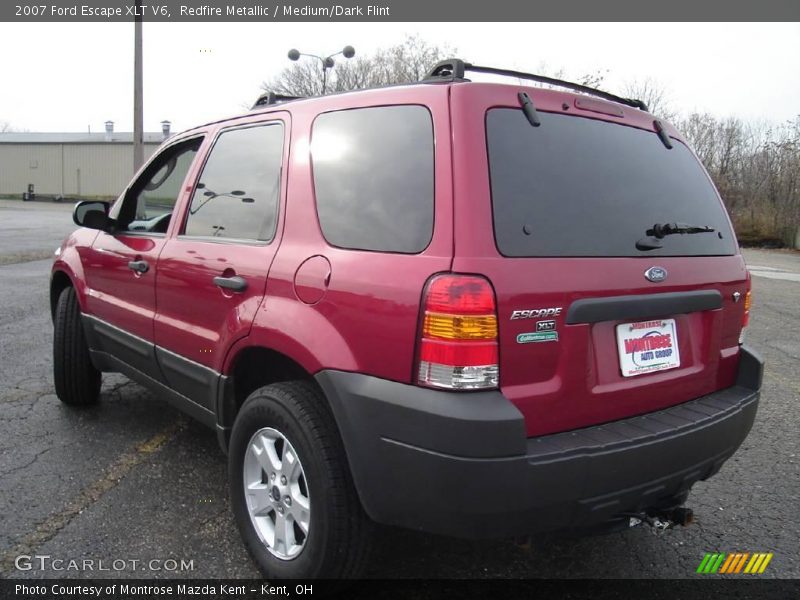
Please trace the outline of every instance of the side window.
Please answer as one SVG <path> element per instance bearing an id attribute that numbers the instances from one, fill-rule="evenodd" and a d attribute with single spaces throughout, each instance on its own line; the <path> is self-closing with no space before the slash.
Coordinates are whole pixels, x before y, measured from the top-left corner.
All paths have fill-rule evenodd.
<path id="1" fill-rule="evenodd" d="M 120 230 L 135 232 L 166 233 L 180 190 L 201 143 L 201 137 L 168 147 L 153 160 L 137 181 L 133 185 L 124 200 L 119 212 L 118 221 Z"/>
<path id="2" fill-rule="evenodd" d="M 279 122 L 233 130 L 222 133 L 215 142 L 195 190 L 185 225 L 184 236 L 216 237 L 269 242 L 274 238 L 278 211 L 283 152 L 283 126 Z"/>
<path id="3" fill-rule="evenodd" d="M 313 123 L 311 149 L 318 216 L 324 237 L 332 245 L 344 248 L 405 253 L 418 253 L 426 248 L 432 238 L 434 207 L 434 147 L 432 121 L 429 111 L 421 106 L 404 105 L 347 110 L 322 114 Z"/>

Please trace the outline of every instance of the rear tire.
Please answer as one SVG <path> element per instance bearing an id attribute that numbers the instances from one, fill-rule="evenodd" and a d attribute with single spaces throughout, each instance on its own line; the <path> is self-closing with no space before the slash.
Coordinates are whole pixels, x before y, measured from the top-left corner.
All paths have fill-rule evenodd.
<path id="1" fill-rule="evenodd" d="M 246 547 L 267 579 L 318 578 L 354 578 L 361 574 L 366 564 L 371 544 L 373 526 L 361 507 L 350 473 L 341 439 L 332 415 L 322 394 L 312 382 L 295 381 L 268 385 L 253 392 L 243 405 L 234 424 L 229 451 L 229 484 L 233 511 Z"/>
<path id="2" fill-rule="evenodd" d="M 101 373 L 92 365 L 81 319 L 81 314 L 74 288 L 66 287 L 59 297 L 55 312 L 54 325 L 53 360 L 56 395 L 65 404 L 73 406 L 83 406 L 95 404 L 99 398 L 101 382 Z"/>

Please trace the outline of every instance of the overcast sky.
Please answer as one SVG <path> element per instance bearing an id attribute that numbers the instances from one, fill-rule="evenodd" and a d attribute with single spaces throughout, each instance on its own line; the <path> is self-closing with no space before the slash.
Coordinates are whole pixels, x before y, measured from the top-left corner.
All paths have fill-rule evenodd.
<path id="1" fill-rule="evenodd" d="M 432 43 L 453 45 L 461 56 L 477 63 L 529 71 L 545 63 L 551 71 L 562 68 L 572 77 L 599 70 L 608 71 L 603 88 L 620 92 L 625 82 L 650 76 L 666 88 L 673 107 L 683 111 L 697 110 L 781 123 L 800 114 L 800 24 L 554 24 L 546 23 L 476 24 L 406 23 L 380 24 L 222 23 L 216 24 L 144 23 L 144 122 L 146 131 L 160 131 L 160 120 L 171 119 L 174 132 L 239 112 L 256 99 L 261 83 L 290 64 L 285 54 L 292 47 L 314 54 L 331 53 L 350 43 L 360 55 L 403 40 L 405 34 L 415 34 Z M 16 129 L 39 131 L 102 131 L 104 120 L 114 120 L 116 131 L 132 130 L 133 23 L 49 23 L 0 23 L 3 86 L 0 92 L 0 121 L 7 121 Z"/>

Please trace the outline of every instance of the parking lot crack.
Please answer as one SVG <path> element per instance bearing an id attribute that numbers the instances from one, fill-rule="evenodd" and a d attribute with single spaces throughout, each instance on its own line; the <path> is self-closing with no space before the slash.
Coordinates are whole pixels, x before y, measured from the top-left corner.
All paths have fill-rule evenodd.
<path id="1" fill-rule="evenodd" d="M 77 516 L 96 502 L 112 489 L 134 468 L 170 441 L 185 424 L 184 420 L 177 420 L 121 456 L 105 470 L 104 475 L 79 492 L 62 510 L 50 515 L 14 547 L 0 555 L 0 575 L 13 572 L 15 559 L 20 555 L 27 554 L 32 555 L 40 547 L 55 536 Z M 49 448 L 36 456 L 30 465 Z"/>
<path id="2" fill-rule="evenodd" d="M 41 456 L 52 450 L 52 448 L 46 448 L 33 456 L 31 460 L 23 464 L 8 470 L 3 471 L 0 473 L 0 477 L 4 477 L 24 469 L 32 465 L 38 461 Z"/>

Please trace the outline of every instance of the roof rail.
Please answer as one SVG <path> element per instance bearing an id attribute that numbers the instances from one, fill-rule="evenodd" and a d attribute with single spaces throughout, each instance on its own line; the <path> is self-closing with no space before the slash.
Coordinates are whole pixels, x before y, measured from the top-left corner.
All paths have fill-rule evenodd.
<path id="1" fill-rule="evenodd" d="M 272 92 L 266 92 L 259 97 L 251 108 L 253 110 L 265 106 L 302 99 L 303 97 L 285 95 Z"/>
<path id="2" fill-rule="evenodd" d="M 561 87 L 602 98 L 646 111 L 649 109 L 642 100 L 625 98 L 584 85 L 546 76 L 499 68 L 474 65 L 459 59 L 448 59 L 438 62 L 421 81 L 426 83 L 464 82 L 466 72 L 472 72 L 492 74 L 524 79 Z"/>

